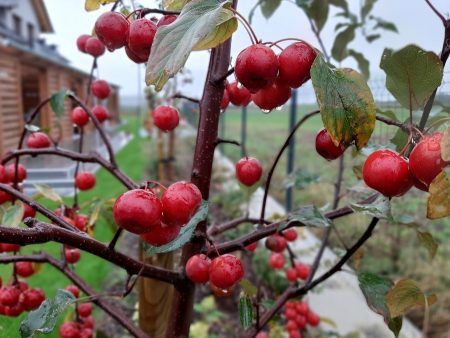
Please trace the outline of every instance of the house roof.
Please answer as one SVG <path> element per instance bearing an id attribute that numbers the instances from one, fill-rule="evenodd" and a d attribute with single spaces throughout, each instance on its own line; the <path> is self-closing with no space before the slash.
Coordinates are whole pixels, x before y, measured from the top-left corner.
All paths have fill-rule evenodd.
<path id="1" fill-rule="evenodd" d="M 43 1 L 44 0 L 31 0 L 34 9 L 39 21 L 41 31 L 44 33 L 53 33 L 54 31 L 52 24 L 45 5 Z"/>

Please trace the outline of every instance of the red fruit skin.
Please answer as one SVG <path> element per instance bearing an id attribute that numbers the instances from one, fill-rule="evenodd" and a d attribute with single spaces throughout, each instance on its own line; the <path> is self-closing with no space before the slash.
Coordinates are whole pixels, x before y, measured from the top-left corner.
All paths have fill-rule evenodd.
<path id="1" fill-rule="evenodd" d="M 18 252 L 20 249 L 21 248 L 20 245 L 8 243 L 1 243 L 1 251 L 4 252 Z"/>
<path id="2" fill-rule="evenodd" d="M 103 43 L 96 37 L 91 37 L 86 41 L 85 45 L 85 49 L 86 53 L 96 58 L 99 57 L 105 53 L 105 47 Z"/>
<path id="3" fill-rule="evenodd" d="M 130 25 L 129 29 L 128 42 L 127 44 L 130 50 L 141 59 L 148 60 L 150 54 L 151 48 L 156 32 L 157 28 L 155 24 L 151 21 L 143 18 L 133 21 Z"/>
<path id="4" fill-rule="evenodd" d="M 59 331 L 60 338 L 80 338 L 80 334 L 81 334 L 79 325 L 77 323 L 73 322 L 66 322 L 60 326 Z"/>
<path id="5" fill-rule="evenodd" d="M 129 59 L 138 64 L 146 63 L 148 59 L 142 58 L 137 55 L 132 51 L 130 49 L 128 46 L 125 46 L 125 52 Z"/>
<path id="6" fill-rule="evenodd" d="M 88 221 L 88 216 L 83 214 L 76 215 L 74 225 L 80 230 L 82 231 L 86 231 L 86 229 Z"/>
<path id="7" fill-rule="evenodd" d="M 34 274 L 34 268 L 32 262 L 16 262 L 15 265 L 16 273 L 20 276 L 25 278 L 30 276 Z"/>
<path id="8" fill-rule="evenodd" d="M 36 215 L 36 210 L 32 208 L 32 207 L 27 204 L 24 203 L 23 206 L 24 211 L 23 218 L 24 219 L 28 218 L 29 217 L 34 218 Z"/>
<path id="9" fill-rule="evenodd" d="M 7 183 L 8 181 L 6 170 L 4 166 L 2 165 L 0 165 L 0 183 Z"/>
<path id="10" fill-rule="evenodd" d="M 269 258 L 269 265 L 274 269 L 281 269 L 284 267 L 285 263 L 285 258 L 283 254 L 277 253 L 272 253 Z"/>
<path id="11" fill-rule="evenodd" d="M 5 315 L 8 316 L 13 317 L 17 317 L 21 314 L 23 313 L 24 309 L 23 304 L 19 302 L 13 306 L 10 307 L 8 306 L 5 307 Z"/>
<path id="12" fill-rule="evenodd" d="M 311 46 L 303 42 L 297 42 L 290 45 L 283 50 L 278 57 L 279 65 L 279 79 L 287 85 L 293 88 L 298 88 L 305 82 L 310 79 L 310 69 L 316 57 L 316 52 Z"/>
<path id="13" fill-rule="evenodd" d="M 298 327 L 300 330 L 306 327 L 307 321 L 305 316 L 301 315 L 297 315 L 295 318 L 295 322 L 296 322 Z"/>
<path id="14" fill-rule="evenodd" d="M 282 234 L 286 240 L 290 242 L 295 241 L 297 239 L 298 235 L 297 231 L 294 229 L 290 229 L 283 231 L 283 233 Z"/>
<path id="15" fill-rule="evenodd" d="M 203 254 L 198 254 L 189 258 L 186 264 L 185 271 L 186 269 L 186 274 L 191 281 L 198 284 L 203 284 L 209 281 L 209 272 L 211 264 L 211 260 L 207 256 Z"/>
<path id="16" fill-rule="evenodd" d="M 295 268 L 289 268 L 286 272 L 286 277 L 289 281 L 294 282 L 296 282 L 297 278 L 297 272 Z"/>
<path id="17" fill-rule="evenodd" d="M 20 295 L 21 295 L 21 291 L 18 287 L 14 286 L 7 286 L 1 290 L 0 297 L 0 303 L 4 306 L 11 307 L 16 305 L 19 301 Z"/>
<path id="18" fill-rule="evenodd" d="M 299 279 L 306 280 L 308 277 L 310 273 L 310 266 L 302 263 L 297 263 L 296 262 L 295 267 L 297 274 L 297 276 Z"/>
<path id="19" fill-rule="evenodd" d="M 285 315 L 286 319 L 291 320 L 296 318 L 297 314 L 295 310 L 295 309 L 290 308 L 286 308 L 285 313 Z"/>
<path id="20" fill-rule="evenodd" d="M 317 153 L 327 160 L 329 161 L 334 160 L 340 157 L 344 153 L 345 149 L 342 145 L 336 146 L 333 142 L 329 134 L 325 128 L 323 128 L 318 132 L 316 136 L 315 145 Z"/>
<path id="21" fill-rule="evenodd" d="M 293 320 L 289 320 L 286 325 L 286 328 L 289 332 L 290 331 L 298 330 L 298 327 L 295 321 Z"/>
<path id="22" fill-rule="evenodd" d="M 247 250 L 253 252 L 258 246 L 258 241 L 257 241 L 255 242 L 254 242 L 250 244 L 245 247 L 246 249 Z"/>
<path id="23" fill-rule="evenodd" d="M 12 201 L 13 200 L 13 196 L 6 192 L 2 191 L 0 191 L 0 204 L 1 204 Z"/>
<path id="24" fill-rule="evenodd" d="M 80 250 L 78 249 L 65 249 L 65 257 L 67 262 L 71 264 L 74 264 L 78 262 L 80 258 Z"/>
<path id="25" fill-rule="evenodd" d="M 84 329 L 93 329 L 94 325 L 94 320 L 92 316 L 89 316 L 85 318 L 82 318 L 82 325 Z"/>
<path id="26" fill-rule="evenodd" d="M 300 332 L 298 331 L 289 331 L 289 338 L 302 338 L 302 336 Z"/>
<path id="27" fill-rule="evenodd" d="M 413 149 L 409 157 L 409 167 L 412 175 L 425 185 L 428 187 L 436 176 L 440 173 L 447 164 L 442 158 L 441 149 L 441 141 L 444 134 L 438 132 L 424 137 Z"/>
<path id="28" fill-rule="evenodd" d="M 85 53 L 86 53 L 86 43 L 89 38 L 91 38 L 91 35 L 84 34 L 80 36 L 79 36 L 76 41 L 77 47 L 80 52 Z"/>
<path id="29" fill-rule="evenodd" d="M 86 111 L 82 108 L 81 107 L 77 107 L 73 109 L 70 116 L 72 123 L 80 127 L 82 127 L 86 125 L 89 121 L 89 116 Z"/>
<path id="30" fill-rule="evenodd" d="M 121 48 L 126 44 L 129 27 L 129 22 L 123 14 L 117 12 L 113 12 L 109 11 L 104 13 L 99 17 L 97 19 L 94 27 L 96 34 L 99 39 L 106 47 L 110 51 Z"/>
<path id="31" fill-rule="evenodd" d="M 251 94 L 249 90 L 243 86 L 239 87 L 237 82 L 234 82 L 227 85 L 227 91 L 229 96 L 229 100 L 233 105 L 238 106 L 247 106 L 251 101 Z"/>
<path id="32" fill-rule="evenodd" d="M 366 160 L 363 167 L 363 179 L 368 186 L 378 191 L 387 197 L 401 196 L 405 193 L 412 187 L 413 183 L 412 177 L 409 170 L 408 160 L 402 157 L 397 153 L 389 149 L 374 151 Z"/>
<path id="33" fill-rule="evenodd" d="M 180 225 L 169 225 L 161 221 L 160 223 L 152 227 L 152 229 L 148 232 L 141 234 L 141 239 L 147 243 L 154 246 L 160 246 L 172 242 L 178 235 L 181 229 Z"/>
<path id="34" fill-rule="evenodd" d="M 82 330 L 80 334 L 80 338 L 93 338 L 93 333 L 92 329 L 86 328 L 82 329 Z"/>
<path id="35" fill-rule="evenodd" d="M 429 188 L 429 187 L 420 181 L 412 174 L 411 177 L 412 175 L 413 184 L 416 188 L 425 192 L 428 192 Z M 411 165 L 410 167 L 410 172 L 411 170 Z"/>
<path id="36" fill-rule="evenodd" d="M 257 338 L 268 338 L 268 336 L 266 332 L 260 332 L 254 337 Z"/>
<path id="37" fill-rule="evenodd" d="M 214 295 L 215 296 L 219 298 L 228 297 L 232 295 L 233 291 L 233 287 L 231 287 L 227 289 L 223 289 L 216 286 L 210 282 L 209 284 L 210 288 Z"/>
<path id="38" fill-rule="evenodd" d="M 239 182 L 247 186 L 251 186 L 258 182 L 262 175 L 262 167 L 260 163 L 256 158 L 250 157 L 246 157 L 241 159 L 236 163 L 235 168 L 236 176 Z"/>
<path id="39" fill-rule="evenodd" d="M 75 184 L 78 189 L 82 191 L 90 190 L 94 187 L 96 183 L 96 179 L 94 174 L 90 172 L 82 172 L 78 173 L 75 179 Z"/>
<path id="40" fill-rule="evenodd" d="M 84 318 L 90 316 L 92 313 L 92 304 L 90 303 L 82 303 L 77 306 L 77 312 L 79 316 Z"/>
<path id="41" fill-rule="evenodd" d="M 28 289 L 28 285 L 26 281 L 22 280 L 19 280 L 18 282 L 18 286 L 21 292 L 22 290 L 22 292 Z"/>
<path id="42" fill-rule="evenodd" d="M 116 223 L 121 227 L 128 231 L 136 234 L 140 234 L 151 231 L 153 227 L 161 223 L 162 206 L 160 200 L 152 192 L 141 189 L 134 189 L 126 192 L 119 196 L 114 205 L 113 210 L 113 215 Z"/>
<path id="43" fill-rule="evenodd" d="M 50 139 L 47 134 L 40 132 L 34 132 L 29 135 L 27 139 L 27 147 L 30 148 L 37 149 L 42 148 L 46 148 L 50 147 L 51 143 Z"/>
<path id="44" fill-rule="evenodd" d="M 79 290 L 77 286 L 73 285 L 68 285 L 65 289 L 74 295 L 75 298 L 78 298 L 79 296 Z"/>
<path id="45" fill-rule="evenodd" d="M 164 216 L 164 218 L 168 223 L 182 226 L 188 223 L 191 218 L 196 212 L 200 206 L 202 201 L 202 196 L 200 190 L 192 183 L 184 181 L 180 181 L 172 184 L 168 188 L 163 194 L 161 200 Z"/>
<path id="46" fill-rule="evenodd" d="M 218 287 L 223 289 L 227 289 L 231 287 L 237 283 L 242 279 L 244 275 L 244 271 L 242 263 L 238 258 L 230 254 L 226 254 L 221 256 L 220 256 L 213 259 L 210 266 L 210 282 L 214 285 Z"/>
<path id="47" fill-rule="evenodd" d="M 92 112 L 100 123 L 102 123 L 103 122 L 109 118 L 109 113 L 105 106 L 97 105 L 92 108 Z"/>
<path id="48" fill-rule="evenodd" d="M 309 305 L 307 303 L 303 302 L 300 302 L 296 304 L 296 310 L 299 315 L 306 316 L 309 312 Z"/>
<path id="49" fill-rule="evenodd" d="M 283 252 L 286 248 L 287 244 L 285 238 L 279 235 L 274 235 L 270 236 L 266 239 L 265 244 L 266 248 L 273 252 L 279 253 Z"/>
<path id="50" fill-rule="evenodd" d="M 236 60 L 235 70 L 235 74 L 238 81 L 247 88 L 250 92 L 255 93 L 259 90 L 268 86 L 276 80 L 278 72 L 278 59 L 274 52 L 267 46 L 260 44 L 255 44 L 240 52 Z"/>
<path id="51" fill-rule="evenodd" d="M 21 303 L 23 304 L 24 310 L 29 311 L 36 310 L 34 309 L 40 308 L 39 307 L 45 299 L 45 294 L 41 289 L 37 288 L 33 288 L 31 289 L 25 290 L 21 295 Z"/>
<path id="52" fill-rule="evenodd" d="M 108 83 L 104 80 L 98 79 L 99 80 L 94 80 L 91 85 L 91 88 L 93 95 L 102 100 L 107 98 L 110 95 L 111 89 Z"/>
<path id="53" fill-rule="evenodd" d="M 179 122 L 179 114 L 178 110 L 171 106 L 158 106 L 152 113 L 153 120 L 155 125 L 160 129 L 165 132 L 173 130 L 178 126 Z"/>
<path id="54" fill-rule="evenodd" d="M 12 163 L 5 167 L 5 168 L 7 179 L 7 181 L 13 183 L 15 179 L 15 165 L 16 164 Z M 21 164 L 19 164 L 18 169 L 18 182 L 22 182 L 25 180 L 27 176 L 27 172 L 25 167 Z"/>
<path id="55" fill-rule="evenodd" d="M 252 95 L 252 99 L 255 104 L 261 109 L 265 111 L 270 111 L 285 104 L 291 96 L 292 91 L 290 87 L 278 80 L 270 84 L 266 87 L 261 89 Z"/>
<path id="56" fill-rule="evenodd" d="M 177 18 L 177 16 L 175 15 L 165 15 L 159 20 L 157 24 L 157 28 L 162 27 L 160 26 L 168 25 L 175 21 Z"/>
<path id="57" fill-rule="evenodd" d="M 222 111 L 225 111 L 229 104 L 230 103 L 229 96 L 227 89 L 225 89 L 223 93 L 222 99 L 221 103 L 220 108 Z"/>
<path id="58" fill-rule="evenodd" d="M 318 315 L 311 311 L 310 310 L 306 316 L 306 319 L 308 324 L 314 327 L 318 326 L 320 322 L 320 317 Z"/>

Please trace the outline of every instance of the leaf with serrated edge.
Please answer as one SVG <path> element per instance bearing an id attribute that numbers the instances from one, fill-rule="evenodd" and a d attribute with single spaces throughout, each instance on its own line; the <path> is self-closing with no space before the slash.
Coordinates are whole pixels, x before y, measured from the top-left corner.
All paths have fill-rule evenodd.
<path id="1" fill-rule="evenodd" d="M 394 287 L 386 294 L 385 298 L 386 304 L 392 317 L 397 317 L 403 315 L 410 310 L 415 307 L 423 307 L 426 305 L 425 296 L 427 300 L 428 306 L 430 306 L 437 302 L 437 298 L 434 294 L 427 296 L 424 293 L 415 281 L 410 279 L 402 279 L 396 283 Z"/>
<path id="2" fill-rule="evenodd" d="M 63 201 L 61 197 L 54 189 L 47 185 L 42 185 L 34 184 L 34 186 L 38 192 L 38 195 L 39 195 L 48 199 L 55 202 L 62 203 L 63 203 Z M 37 195 L 33 196 L 34 199 L 38 199 Z"/>
<path id="3" fill-rule="evenodd" d="M 435 256 L 438 248 L 438 244 L 434 239 L 431 233 L 427 232 L 422 232 L 418 230 L 417 231 L 417 236 L 419 240 L 420 243 L 426 248 L 429 253 L 431 259 L 433 259 Z"/>
<path id="4" fill-rule="evenodd" d="M 382 56 L 380 64 L 380 68 L 384 70 L 386 74 L 386 87 L 402 106 L 409 109 L 414 110 L 422 108 L 427 100 L 436 88 L 441 84 L 443 75 L 443 68 L 441 60 L 435 53 L 426 51 L 415 45 L 409 45 L 400 50 L 396 51 L 389 49 L 385 49 Z"/>
<path id="5" fill-rule="evenodd" d="M 186 225 L 182 227 L 180 232 L 176 239 L 169 243 L 164 245 L 158 246 L 151 246 L 144 242 L 144 249 L 149 256 L 156 253 L 164 253 L 173 251 L 178 249 L 185 245 L 192 237 L 195 230 L 197 226 L 201 221 L 205 220 L 208 214 L 208 202 L 203 201 L 199 209 L 196 213 Z"/>
<path id="6" fill-rule="evenodd" d="M 366 204 L 356 203 L 350 204 L 350 207 L 356 212 L 362 212 L 367 214 L 373 217 L 376 217 L 382 219 L 392 220 L 393 218 L 391 212 L 391 207 L 389 199 L 383 196 L 378 196 L 374 202 Z"/>
<path id="7" fill-rule="evenodd" d="M 346 68 L 342 69 L 331 69 L 321 56 L 318 56 L 313 64 L 311 71 L 311 77 L 319 106 L 321 111 L 322 120 L 333 141 L 337 145 L 341 144 L 348 145 L 355 141 L 356 146 L 359 150 L 366 145 L 371 136 L 375 126 L 376 108 L 372 94 L 363 76 L 354 70 Z"/>
<path id="8" fill-rule="evenodd" d="M 429 194 L 427 206 L 427 218 L 432 219 L 437 219 L 445 217 L 450 216 L 450 177 L 448 172 L 444 170 L 439 175 L 434 178 L 429 187 Z"/>
<path id="9" fill-rule="evenodd" d="M 249 296 L 244 294 L 240 297 L 239 302 L 239 312 L 240 322 L 242 326 L 244 329 L 248 329 L 252 324 L 253 320 L 253 305 L 250 297 Z"/>
<path id="10" fill-rule="evenodd" d="M 4 225 L 12 227 L 18 227 L 21 223 L 24 213 L 23 203 L 21 201 L 17 201 L 13 204 L 7 207 L 3 214 L 1 224 Z"/>
<path id="11" fill-rule="evenodd" d="M 323 215 L 316 206 L 312 205 L 303 206 L 293 212 L 289 216 L 289 222 L 299 222 L 305 226 L 318 227 L 328 227 L 332 225 L 332 221 L 328 218 Z"/>
<path id="12" fill-rule="evenodd" d="M 46 334 L 51 333 L 54 329 L 59 316 L 69 305 L 75 303 L 76 299 L 71 293 L 65 290 L 59 289 L 54 299 L 46 299 L 37 310 L 29 312 L 26 318 L 21 322 L 20 331 L 22 338 L 31 338 L 35 337 L 40 333 Z"/>
<path id="13" fill-rule="evenodd" d="M 360 273 L 358 276 L 359 285 L 369 307 L 375 312 L 383 316 L 385 322 L 397 338 L 402 325 L 402 317 L 391 318 L 388 308 L 385 301 L 385 296 L 394 284 L 390 280 L 372 273 Z"/>
<path id="14" fill-rule="evenodd" d="M 441 146 L 441 156 L 444 161 L 450 161 L 450 126 L 444 131 L 443 135 L 440 146 Z"/>
<path id="15" fill-rule="evenodd" d="M 185 5 L 177 19 L 173 24 L 160 27 L 157 32 L 152 47 L 146 70 L 146 81 L 147 85 L 154 85 L 157 91 L 161 90 L 166 82 L 183 67 L 192 50 L 200 50 L 212 48 L 227 40 L 234 32 L 237 28 L 237 20 L 230 9 L 231 5 L 230 1 L 220 2 L 216 0 L 194 0 Z"/>
<path id="16" fill-rule="evenodd" d="M 116 0 L 85 0 L 85 10 L 88 11 L 93 11 L 99 9 L 101 5 L 112 3 L 116 2 Z"/>

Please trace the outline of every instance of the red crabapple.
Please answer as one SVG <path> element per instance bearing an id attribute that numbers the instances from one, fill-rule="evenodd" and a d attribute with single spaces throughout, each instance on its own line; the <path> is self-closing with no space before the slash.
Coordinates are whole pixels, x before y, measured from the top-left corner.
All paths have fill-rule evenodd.
<path id="1" fill-rule="evenodd" d="M 143 18 L 132 21 L 129 28 L 128 42 L 128 46 L 131 51 L 141 59 L 148 59 L 150 54 L 151 48 L 156 32 L 157 28 L 155 24 L 151 21 L 147 19 Z"/>
<path id="2" fill-rule="evenodd" d="M 170 224 L 185 225 L 197 211 L 201 204 L 202 200 L 202 196 L 200 190 L 192 183 L 184 181 L 180 181 L 172 184 L 164 192 L 161 199 L 162 206 L 163 208 L 164 220 Z"/>
<path id="3" fill-rule="evenodd" d="M 341 146 L 343 145 L 336 146 L 332 140 L 327 130 L 323 127 L 316 136 L 315 145 L 317 153 L 327 160 L 330 161 L 339 158 L 345 151 L 345 147 Z"/>
<path id="4" fill-rule="evenodd" d="M 101 100 L 106 99 L 110 95 L 111 89 L 107 81 L 101 79 L 97 79 L 92 82 L 91 87 L 92 92 L 94 96 Z"/>
<path id="5" fill-rule="evenodd" d="M 100 123 L 101 123 L 108 119 L 109 115 L 108 111 L 105 106 L 99 105 L 97 105 L 92 108 L 92 112 Z"/>
<path id="6" fill-rule="evenodd" d="M 244 271 L 243 266 L 241 260 L 234 256 L 230 254 L 226 254 L 221 256 L 214 258 L 210 266 L 210 280 L 212 284 L 218 287 L 223 289 L 227 289 L 231 287 L 237 283 L 242 279 L 244 275 Z"/>
<path id="7" fill-rule="evenodd" d="M 77 188 L 83 191 L 89 190 L 93 188 L 94 187 L 96 183 L 96 179 L 94 174 L 90 172 L 79 172 L 76 177 L 75 180 L 75 184 Z"/>
<path id="8" fill-rule="evenodd" d="M 247 186 L 251 186 L 258 182 L 262 175 L 262 167 L 260 163 L 256 158 L 250 157 L 246 157 L 241 159 L 237 162 L 235 166 L 236 174 L 237 179 L 243 184 Z"/>
<path id="9" fill-rule="evenodd" d="M 285 263 L 285 258 L 283 254 L 277 253 L 271 253 L 270 257 L 269 258 L 269 265 L 274 269 L 282 269 Z"/>
<path id="10" fill-rule="evenodd" d="M 82 52 L 82 53 L 86 53 L 86 43 L 89 38 L 91 38 L 91 35 L 84 34 L 80 36 L 79 36 L 76 41 L 77 46 L 78 50 Z"/>
<path id="11" fill-rule="evenodd" d="M 178 110 L 171 106 L 158 106 L 152 113 L 153 120 L 156 126 L 163 131 L 169 131 L 174 130 L 178 126 L 179 122 L 179 114 Z"/>
<path id="12" fill-rule="evenodd" d="M 129 28 L 129 23 L 126 17 L 122 13 L 108 11 L 99 16 L 96 21 L 94 29 L 97 36 L 102 43 L 111 51 L 118 49 L 126 45 L 128 32 Z"/>
<path id="13" fill-rule="evenodd" d="M 179 234 L 181 229 L 180 225 L 173 224 L 168 224 L 161 222 L 153 226 L 149 232 L 146 232 L 140 235 L 142 240 L 149 244 L 153 246 L 160 246 L 172 242 Z"/>
<path id="14" fill-rule="evenodd" d="M 280 54 L 278 58 L 279 64 L 279 77 L 281 81 L 293 88 L 297 88 L 299 87 L 310 78 L 310 69 L 316 57 L 316 52 L 311 46 L 304 42 L 295 42 L 284 49 Z"/>
<path id="15" fill-rule="evenodd" d="M 89 121 L 89 116 L 88 114 L 83 108 L 79 107 L 75 107 L 72 111 L 70 116 L 72 123 L 80 127 L 82 127 L 86 125 Z"/>
<path id="16" fill-rule="evenodd" d="M 104 54 L 105 52 L 105 47 L 101 41 L 96 37 L 91 37 L 86 41 L 85 45 L 85 49 L 86 53 L 91 55 L 96 58 Z"/>
<path id="17" fill-rule="evenodd" d="M 190 280 L 197 284 L 201 284 L 205 283 L 209 281 L 209 272 L 211 261 L 206 255 L 202 254 L 197 254 L 190 257 L 186 264 L 186 274 Z"/>
<path id="18" fill-rule="evenodd" d="M 35 149 L 46 148 L 50 147 L 51 143 L 50 139 L 47 134 L 46 134 L 42 132 L 34 132 L 29 135 L 27 139 L 27 147 L 30 148 Z"/>

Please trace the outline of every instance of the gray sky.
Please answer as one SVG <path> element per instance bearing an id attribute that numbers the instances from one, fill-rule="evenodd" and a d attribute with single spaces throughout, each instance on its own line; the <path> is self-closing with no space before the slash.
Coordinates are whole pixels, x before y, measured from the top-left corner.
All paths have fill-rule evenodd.
<path id="1" fill-rule="evenodd" d="M 443 37 L 443 31 L 442 24 L 427 6 L 424 0 L 379 0 L 376 4 L 373 14 L 396 23 L 400 34 L 387 32 L 383 34 L 382 38 L 371 44 L 366 43 L 364 39 L 358 38 L 350 44 L 351 48 L 361 51 L 370 62 L 372 76 L 379 77 L 382 73 L 378 66 L 382 52 L 385 47 L 397 49 L 410 43 L 414 43 L 427 50 L 440 51 Z M 50 15 L 56 33 L 47 36 L 47 40 L 58 45 L 59 50 L 77 67 L 89 72 L 92 58 L 77 51 L 75 40 L 81 34 L 88 33 L 92 31 L 96 18 L 111 6 L 94 12 L 88 13 L 84 11 L 84 0 L 44 0 Z M 295 37 L 303 39 L 318 47 L 317 41 L 310 30 L 308 22 L 302 11 L 289 1 L 285 0 L 273 17 L 267 21 L 257 9 L 252 25 L 258 36 L 265 41 L 273 41 L 288 37 Z M 100 76 L 121 86 L 121 96 L 136 96 L 138 89 L 138 66 L 127 58 L 123 49 L 111 53 L 107 53 L 99 59 Z M 183 92 L 193 96 L 200 97 L 208 61 L 208 52 L 193 52 L 186 65 L 192 72 L 194 80 L 192 84 L 183 88 Z M 233 37 L 232 55 L 234 60 L 240 50 L 250 45 L 249 38 L 241 25 Z M 334 37 L 335 12 L 331 12 L 329 21 L 322 33 L 325 46 L 330 51 Z M 239 11 L 246 16 L 257 0 L 241 0 L 238 7 Z M 450 3 L 446 0 L 433 0 L 435 6 L 446 15 L 450 12 Z M 352 11 L 359 10 L 360 0 L 349 0 Z M 346 60 L 340 65 L 356 68 L 356 64 L 350 60 Z M 144 79 L 144 66 L 140 66 L 141 80 L 141 85 L 145 86 Z M 137 1 L 148 7 L 152 7 L 155 1 Z"/>

